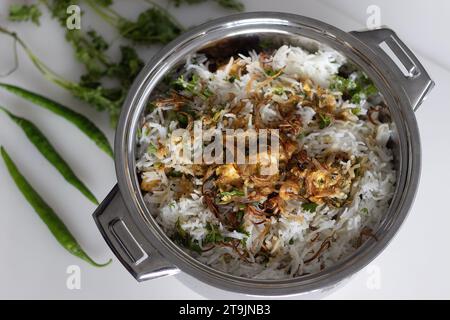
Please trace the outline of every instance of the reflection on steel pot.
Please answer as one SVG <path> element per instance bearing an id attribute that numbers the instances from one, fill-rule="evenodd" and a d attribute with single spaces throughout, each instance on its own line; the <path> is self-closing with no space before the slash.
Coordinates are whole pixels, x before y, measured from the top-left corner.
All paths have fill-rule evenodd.
<path id="1" fill-rule="evenodd" d="M 386 29 L 347 33 L 317 20 L 291 14 L 258 12 L 235 15 L 209 22 L 186 33 L 168 45 L 149 62 L 136 80 L 123 107 L 116 135 L 115 149 L 118 183 L 94 214 L 95 220 L 106 241 L 123 264 L 138 281 L 174 274 L 181 270 L 194 279 L 227 291 L 260 296 L 282 296 L 324 291 L 335 286 L 370 263 L 386 246 L 396 233 L 406 217 L 411 206 L 418 186 L 420 171 L 420 149 L 419 134 L 414 112 L 423 101 L 434 84 L 418 60 L 392 30 Z M 398 134 L 393 140 L 394 161 L 397 171 L 397 184 L 394 197 L 373 239 L 367 241 L 351 255 L 344 258 L 336 264 L 317 273 L 283 280 L 261 280 L 236 277 L 211 268 L 196 260 L 171 241 L 156 223 L 144 201 L 136 173 L 136 134 L 140 117 L 153 90 L 169 71 L 182 64 L 187 55 L 206 49 L 228 56 L 255 48 L 260 39 L 275 39 L 293 44 L 300 38 L 309 38 L 331 47 L 344 55 L 368 75 L 382 94 L 388 106 Z M 390 47 L 390 55 L 383 50 L 381 44 Z M 394 61 L 402 63 L 401 69 Z"/>

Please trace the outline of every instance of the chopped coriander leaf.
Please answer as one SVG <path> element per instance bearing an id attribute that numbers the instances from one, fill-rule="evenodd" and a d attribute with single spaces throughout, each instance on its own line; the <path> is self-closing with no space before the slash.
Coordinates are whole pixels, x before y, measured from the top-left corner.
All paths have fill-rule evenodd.
<path id="1" fill-rule="evenodd" d="M 178 218 L 175 225 L 176 228 L 176 232 L 174 236 L 174 241 L 180 245 L 181 245 L 189 249 L 198 253 L 202 253 L 202 249 L 197 241 L 193 239 L 192 238 L 181 226 L 181 223 L 179 218 Z"/>
<path id="2" fill-rule="evenodd" d="M 202 254 L 202 249 L 197 241 L 192 239 L 193 238 L 189 238 L 187 246 L 190 250 L 194 251 L 200 254 L 201 252 Z"/>
<path id="3" fill-rule="evenodd" d="M 182 228 L 180 218 L 178 218 L 175 225 L 177 231 L 179 235 L 183 238 L 185 238 L 187 236 L 187 232 Z"/>
<path id="4" fill-rule="evenodd" d="M 273 41 L 270 39 L 261 39 L 259 42 L 259 46 L 263 49 L 268 49 L 273 47 L 274 45 Z"/>
<path id="5" fill-rule="evenodd" d="M 250 234 L 246 229 L 245 231 L 244 225 L 241 224 L 241 225 L 236 228 L 235 230 L 238 232 L 243 234 L 247 236 L 247 237 L 251 235 Z"/>
<path id="6" fill-rule="evenodd" d="M 368 86 L 364 88 L 364 91 L 367 97 L 368 97 L 377 93 L 378 91 L 378 90 L 373 84 L 369 84 Z"/>
<path id="7" fill-rule="evenodd" d="M 362 99 L 366 96 L 361 93 L 355 93 L 352 97 L 350 101 L 355 104 L 360 104 Z"/>
<path id="8" fill-rule="evenodd" d="M 216 243 L 224 241 L 224 238 L 216 226 L 210 223 L 208 223 L 206 227 L 206 228 L 208 231 L 204 241 L 206 243 Z"/>
<path id="9" fill-rule="evenodd" d="M 212 96 L 213 94 L 213 92 L 208 88 L 206 88 L 198 95 L 205 100 Z"/>
<path id="10" fill-rule="evenodd" d="M 318 205 L 318 204 L 311 202 L 309 203 L 303 203 L 302 205 L 302 209 L 304 210 L 312 213 L 315 212 Z"/>
<path id="11" fill-rule="evenodd" d="M 281 70 L 265 69 L 264 71 L 266 74 L 267 75 L 271 77 L 273 77 L 279 73 L 280 71 Z"/>
<path id="12" fill-rule="evenodd" d="M 361 211 L 363 214 L 367 215 L 369 212 L 368 208 L 362 208 Z"/>
<path id="13" fill-rule="evenodd" d="M 277 87 L 273 88 L 272 92 L 277 95 L 282 95 L 284 92 L 284 88 L 280 87 Z"/>
<path id="14" fill-rule="evenodd" d="M 289 245 L 293 245 L 294 244 L 294 240 L 292 237 L 289 241 Z"/>
<path id="15" fill-rule="evenodd" d="M 156 108 L 156 105 L 153 103 L 148 103 L 146 107 L 146 112 L 149 113 L 153 112 Z"/>
<path id="16" fill-rule="evenodd" d="M 158 169 L 164 167 L 164 164 L 160 162 L 155 162 L 154 165 L 155 168 Z"/>
<path id="17" fill-rule="evenodd" d="M 241 197 L 246 195 L 245 194 L 243 191 L 235 189 L 231 190 L 233 191 L 225 192 L 223 192 L 219 193 L 219 197 L 223 198 L 224 197 L 241 196 Z"/>
<path id="18" fill-rule="evenodd" d="M 351 111 L 354 115 L 358 115 L 361 111 L 361 108 L 360 107 L 356 107 L 356 108 L 351 109 Z"/>
<path id="19" fill-rule="evenodd" d="M 176 116 L 179 123 L 182 128 L 186 128 L 188 124 L 188 118 L 185 114 L 181 113 L 177 113 Z"/>
<path id="20" fill-rule="evenodd" d="M 240 222 L 242 221 L 244 215 L 244 211 L 243 210 L 239 210 L 241 211 L 238 211 L 236 215 L 236 219 Z"/>
<path id="21" fill-rule="evenodd" d="M 347 96 L 352 103 L 359 104 L 362 100 L 367 98 L 377 93 L 378 92 L 377 88 L 373 85 L 372 81 L 362 72 L 356 72 L 352 78 L 346 78 L 339 76 L 335 76 L 331 84 L 330 85 L 330 89 L 342 92 L 346 96 Z"/>
<path id="22" fill-rule="evenodd" d="M 323 114 L 318 114 L 319 116 L 319 128 L 322 129 L 326 128 L 327 127 L 331 124 L 331 117 L 327 115 Z"/>
<path id="23" fill-rule="evenodd" d="M 357 88 L 357 85 L 355 81 L 351 79 L 342 77 L 340 76 L 335 76 L 332 83 L 330 85 L 330 89 L 342 92 L 347 92 L 353 90 Z"/>
<path id="24" fill-rule="evenodd" d="M 171 170 L 167 175 L 171 177 L 181 177 L 183 175 L 182 172 L 174 170 Z"/>
<path id="25" fill-rule="evenodd" d="M 234 76 L 230 76 L 228 80 L 230 83 L 234 83 L 236 79 L 236 77 Z"/>
<path id="26" fill-rule="evenodd" d="M 175 89 L 185 90 L 189 92 L 194 93 L 198 82 L 198 77 L 197 75 L 193 75 L 191 80 L 187 81 L 185 80 L 184 75 L 180 75 L 173 83 L 173 85 Z"/>
<path id="27" fill-rule="evenodd" d="M 200 79 L 198 75 L 194 74 L 191 79 L 192 80 L 186 81 L 183 75 L 182 75 L 176 79 L 173 83 L 173 87 L 177 90 L 184 90 L 190 93 L 195 96 L 198 96 L 205 100 L 209 98 L 209 97 L 213 95 L 212 91 L 208 88 L 207 87 L 202 90 L 198 90 L 202 88 L 201 87 L 200 85 L 199 87 L 200 81 Z"/>
<path id="28" fill-rule="evenodd" d="M 158 148 L 151 142 L 150 142 L 148 147 L 147 148 L 147 153 L 152 154 L 156 154 L 158 150 Z"/>

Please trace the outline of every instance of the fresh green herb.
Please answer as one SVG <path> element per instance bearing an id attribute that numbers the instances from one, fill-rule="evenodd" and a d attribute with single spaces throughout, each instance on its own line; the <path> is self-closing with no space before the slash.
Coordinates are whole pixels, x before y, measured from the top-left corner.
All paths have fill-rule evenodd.
<path id="1" fill-rule="evenodd" d="M 230 76 L 228 80 L 230 83 L 234 83 L 236 79 L 236 77 L 234 76 Z"/>
<path id="2" fill-rule="evenodd" d="M 179 171 L 173 170 L 171 170 L 167 175 L 171 177 L 182 177 L 183 173 Z"/>
<path id="3" fill-rule="evenodd" d="M 303 203 L 302 205 L 302 209 L 304 210 L 312 213 L 316 211 L 316 209 L 318 206 L 318 204 L 311 202 L 309 203 Z"/>
<path id="4" fill-rule="evenodd" d="M 357 85 L 355 81 L 349 78 L 345 78 L 340 76 L 335 76 L 333 80 L 330 85 L 330 89 L 342 92 L 350 92 L 356 89 L 357 89 Z"/>
<path id="5" fill-rule="evenodd" d="M 245 7 L 244 4 L 239 1 L 235 0 L 214 0 L 219 3 L 222 7 L 238 11 L 244 11 Z"/>
<path id="6" fill-rule="evenodd" d="M 354 104 L 360 104 L 362 99 L 366 96 L 363 93 L 359 92 L 358 92 L 354 94 L 353 95 L 351 98 L 350 102 Z"/>
<path id="7" fill-rule="evenodd" d="M 289 245 L 293 245 L 294 244 L 294 240 L 292 237 L 289 241 Z"/>
<path id="8" fill-rule="evenodd" d="M 148 147 L 147 148 L 147 152 L 150 154 L 156 154 L 158 150 L 158 149 L 154 144 L 150 142 Z"/>
<path id="9" fill-rule="evenodd" d="M 186 231 L 182 228 L 180 218 L 178 218 L 175 225 L 177 231 L 179 236 L 183 237 L 181 238 L 186 238 L 187 234 L 188 235 Z"/>
<path id="10" fill-rule="evenodd" d="M 331 120 L 332 120 L 330 116 L 324 114 L 320 114 L 319 112 L 319 128 L 322 129 L 326 128 L 327 127 L 331 124 Z"/>
<path id="11" fill-rule="evenodd" d="M 272 92 L 277 95 L 283 95 L 284 91 L 284 88 L 282 87 L 275 87 Z"/>
<path id="12" fill-rule="evenodd" d="M 241 222 L 244 216 L 244 211 L 242 210 L 240 210 L 236 213 L 236 217 L 237 221 Z"/>
<path id="13" fill-rule="evenodd" d="M 10 84 L 0 83 L 0 86 L 10 92 L 50 111 L 62 117 L 77 127 L 96 144 L 99 148 L 112 157 L 113 157 L 113 151 L 104 133 L 92 122 L 86 117 L 56 102 L 36 93 L 27 90 Z"/>
<path id="14" fill-rule="evenodd" d="M 208 99 L 213 93 L 207 88 L 201 90 L 200 79 L 198 75 L 194 74 L 191 79 L 187 81 L 184 77 L 183 75 L 179 76 L 172 84 L 175 90 L 184 90 L 192 94 L 192 95 L 201 97 L 204 100 Z"/>
<path id="15" fill-rule="evenodd" d="M 205 100 L 206 100 L 213 95 L 213 93 L 209 88 L 205 88 L 200 94 L 200 97 Z"/>
<path id="16" fill-rule="evenodd" d="M 339 76 L 335 76 L 331 84 L 330 85 L 330 89 L 342 92 L 345 96 L 349 97 L 351 103 L 358 104 L 364 99 L 376 94 L 378 91 L 372 82 L 367 76 L 367 75 L 361 72 L 358 72 L 350 78 L 346 78 Z"/>
<path id="17" fill-rule="evenodd" d="M 233 189 L 232 191 L 226 192 L 228 191 L 219 193 L 219 197 L 221 198 L 226 197 L 241 196 L 239 197 L 245 196 L 245 193 L 242 191 L 241 190 Z"/>
<path id="18" fill-rule="evenodd" d="M 208 231 L 208 232 L 205 238 L 205 243 L 211 243 L 213 244 L 218 243 L 224 241 L 224 237 L 221 234 L 218 228 L 214 225 L 210 223 L 208 223 L 206 227 L 206 228 Z"/>
<path id="19" fill-rule="evenodd" d="M 369 212 L 368 208 L 362 208 L 361 211 L 363 214 L 368 215 L 369 213 Z"/>
<path id="20" fill-rule="evenodd" d="M 361 111 L 361 108 L 359 107 L 355 107 L 357 108 L 353 108 L 351 111 L 354 115 L 358 115 Z"/>
<path id="21" fill-rule="evenodd" d="M 42 220 L 59 243 L 70 253 L 75 256 L 84 260 L 94 266 L 99 267 L 105 266 L 111 263 L 111 260 L 104 264 L 97 263 L 89 257 L 79 244 L 63 222 L 54 211 L 42 198 L 29 183 L 26 179 L 20 172 L 17 167 L 4 148 L 1 146 L 1 154 L 8 170 L 12 178 L 20 191 Z"/>
<path id="22" fill-rule="evenodd" d="M 247 236 L 247 237 L 251 235 L 249 233 L 247 230 L 246 231 L 244 225 L 242 224 L 238 226 L 235 230 L 238 232 L 243 234 Z"/>
<path id="23" fill-rule="evenodd" d="M 245 7 L 243 3 L 237 0 L 212 0 L 217 3 L 221 6 L 225 8 L 237 11 L 242 11 L 246 8 Z M 168 0 L 172 2 L 177 6 L 179 6 L 182 4 L 196 4 L 208 1 L 206 0 Z"/>
<path id="24" fill-rule="evenodd" d="M 174 239 L 175 242 L 189 249 L 198 253 L 202 253 L 202 249 L 197 241 L 195 240 L 182 228 L 180 219 L 178 218 L 175 224 L 176 232 Z"/>
<path id="25" fill-rule="evenodd" d="M 9 14 L 8 19 L 11 21 L 30 21 L 36 25 L 40 25 L 40 18 L 42 14 L 38 6 L 39 5 L 34 4 L 30 5 L 22 4 L 11 4 L 9 8 Z"/>
<path id="26" fill-rule="evenodd" d="M 64 178 L 68 182 L 76 188 L 91 201 L 97 205 L 100 203 L 80 179 L 76 176 L 74 172 L 64 159 L 60 155 L 41 131 L 33 123 L 26 119 L 17 116 L 8 111 L 6 108 L 0 106 L 0 110 L 6 113 L 16 124 L 20 126 L 28 138 L 38 150 L 59 172 Z"/>
<path id="27" fill-rule="evenodd" d="M 200 254 L 202 253 L 202 249 L 197 241 L 189 237 L 189 239 L 187 245 L 186 245 L 188 249 L 189 249 Z"/>
<path id="28" fill-rule="evenodd" d="M 153 6 L 142 12 L 138 17 L 136 21 L 132 21 L 122 16 L 110 7 L 112 1 L 84 0 L 85 3 L 97 14 L 108 23 L 117 29 L 120 35 L 125 38 L 141 44 L 168 43 L 179 35 L 184 29 L 172 15 L 166 9 L 149 0 L 145 1 Z"/>
<path id="29" fill-rule="evenodd" d="M 33 53 L 17 34 L 10 31 L 4 28 L 0 27 L 0 33 L 4 33 L 14 38 L 25 51 L 27 55 L 35 66 L 45 78 L 68 91 L 75 97 L 88 103 L 94 107 L 99 111 L 108 111 L 111 119 L 111 124 L 114 128 L 116 124 L 120 113 L 120 109 L 126 95 L 126 90 L 120 89 L 113 89 L 103 88 L 102 86 L 90 87 L 85 85 L 85 84 L 73 82 L 65 79 L 55 73 L 41 60 Z"/>
<path id="30" fill-rule="evenodd" d="M 81 81 L 77 84 L 79 88 L 75 88 L 67 89 L 75 96 L 87 102 L 97 108 L 101 110 L 105 108 L 112 108 L 111 115 L 111 125 L 115 126 L 121 105 L 133 80 L 139 72 L 143 66 L 143 63 L 137 55 L 134 49 L 128 46 L 121 47 L 121 56 L 119 62 L 114 62 L 106 53 L 109 46 L 102 36 L 93 30 L 84 31 L 75 29 L 71 30 L 67 29 L 66 25 L 67 15 L 67 9 L 70 5 L 79 4 L 80 1 L 74 0 L 47 0 L 39 2 L 47 7 L 51 14 L 60 24 L 64 28 L 67 42 L 73 47 L 77 60 L 83 64 L 86 69 L 86 73 L 82 75 Z M 102 6 L 109 6 L 113 1 L 105 0 L 93 0 Z M 106 81 L 109 87 L 114 82 L 114 87 L 108 89 L 101 84 Z M 58 85 L 62 86 L 63 81 Z"/>
<path id="31" fill-rule="evenodd" d="M 264 71 L 266 74 L 267 75 L 271 77 L 273 77 L 279 73 L 281 71 L 279 70 L 268 69 L 270 68 L 264 70 Z"/>
<path id="32" fill-rule="evenodd" d="M 191 93 L 195 93 L 199 78 L 198 75 L 194 74 L 191 80 L 187 81 L 185 80 L 184 75 L 179 76 L 172 84 L 175 89 L 181 90 L 185 90 Z"/>
<path id="33" fill-rule="evenodd" d="M 261 49 L 268 49 L 273 47 L 274 45 L 273 40 L 268 38 L 264 38 L 266 39 L 261 39 L 259 42 L 259 47 L 260 45 Z"/>

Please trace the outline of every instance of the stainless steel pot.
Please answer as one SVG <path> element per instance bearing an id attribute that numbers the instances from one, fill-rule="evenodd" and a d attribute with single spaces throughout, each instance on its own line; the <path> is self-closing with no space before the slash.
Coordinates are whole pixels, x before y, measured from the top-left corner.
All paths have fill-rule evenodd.
<path id="1" fill-rule="evenodd" d="M 235 15 L 209 22 L 186 33 L 167 46 L 150 60 L 134 83 L 124 105 L 117 130 L 115 144 L 115 160 L 118 183 L 93 215 L 103 236 L 120 261 L 138 281 L 169 275 L 182 271 L 203 282 L 221 289 L 247 294 L 265 296 L 291 295 L 326 289 L 335 285 L 361 269 L 374 259 L 386 246 L 396 233 L 406 217 L 411 206 L 419 183 L 421 154 L 418 129 L 413 110 L 417 109 L 432 88 L 434 84 L 418 60 L 391 29 L 347 33 L 325 23 L 302 16 L 280 13 L 257 12 Z M 237 40 L 244 43 L 256 36 L 291 39 L 298 37 L 310 38 L 331 47 L 345 55 L 369 75 L 383 95 L 397 128 L 394 151 L 398 177 L 395 195 L 376 234 L 377 240 L 368 240 L 353 254 L 337 264 L 318 273 L 286 280 L 256 280 L 232 276 L 208 267 L 188 255 L 169 239 L 155 221 L 145 204 L 140 190 L 135 168 L 135 140 L 139 118 L 152 91 L 165 74 L 175 66 L 182 63 L 187 54 L 228 41 L 231 46 Z M 385 43 L 402 65 L 401 69 L 379 45 Z"/>

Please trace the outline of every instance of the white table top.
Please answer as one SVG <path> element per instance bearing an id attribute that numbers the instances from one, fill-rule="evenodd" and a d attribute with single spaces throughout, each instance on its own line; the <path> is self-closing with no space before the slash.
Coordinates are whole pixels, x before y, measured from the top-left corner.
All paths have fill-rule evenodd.
<path id="1" fill-rule="evenodd" d="M 344 286 L 327 297 L 338 299 L 395 298 L 450 298 L 450 254 L 448 248 L 450 241 L 450 210 L 443 207 L 450 194 L 450 147 L 448 131 L 450 90 L 450 42 L 445 31 L 450 30 L 450 21 L 447 17 L 450 2 L 444 0 L 424 1 L 350 0 L 310 0 L 244 0 L 248 11 L 283 11 L 312 17 L 327 22 L 347 31 L 364 28 L 367 17 L 366 11 L 367 5 L 376 4 L 381 8 L 381 23 L 394 29 L 419 57 L 436 83 L 435 89 L 416 114 L 421 134 L 423 158 L 422 177 L 415 203 L 406 222 L 388 248 L 365 269 L 355 276 Z M 93 268 L 66 253 L 55 241 L 14 185 L 2 163 L 0 163 L 0 255 L 0 298 L 114 299 L 196 299 L 217 297 L 214 292 L 203 291 L 201 295 L 181 281 L 186 276 L 180 275 L 158 279 L 138 284 L 115 258 L 112 266 L 102 269 Z M 24 174 L 61 216 L 89 254 L 101 262 L 113 256 L 94 223 L 91 214 L 95 208 L 78 192 L 64 181 L 29 142 L 19 128 L 4 115 L 0 115 L 0 144 L 5 146 Z M 1 92 L 0 104 L 37 124 L 99 199 L 103 199 L 115 183 L 114 162 L 70 124 L 58 117 L 11 95 Z M 18 32 L 43 60 L 65 77 L 76 79 L 83 72 L 74 59 L 72 51 L 63 38 L 63 31 L 45 12 L 39 29 L 30 23 L 14 24 L 6 21 L 7 5 L 13 1 L 0 0 L 0 24 Z M 63 90 L 45 81 L 20 51 L 20 70 L 2 81 L 15 83 L 61 101 L 88 116 L 104 130 L 113 142 L 113 130 L 109 128 L 108 118 L 76 100 Z M 175 9 L 174 13 L 185 26 L 203 23 L 206 17 L 215 18 L 229 13 L 211 2 L 202 5 Z M 0 36 L 0 73 L 5 72 L 12 63 L 11 41 Z M 87 27 L 88 22 L 111 40 L 117 38 L 109 26 L 88 14 L 82 19 L 82 27 Z M 69 265 L 78 265 L 81 269 L 81 290 L 69 290 L 66 285 Z M 140 2 L 124 5 L 124 1 L 117 0 L 117 7 L 127 16 L 136 16 L 143 7 Z M 143 50 L 149 56 L 157 49 Z"/>

